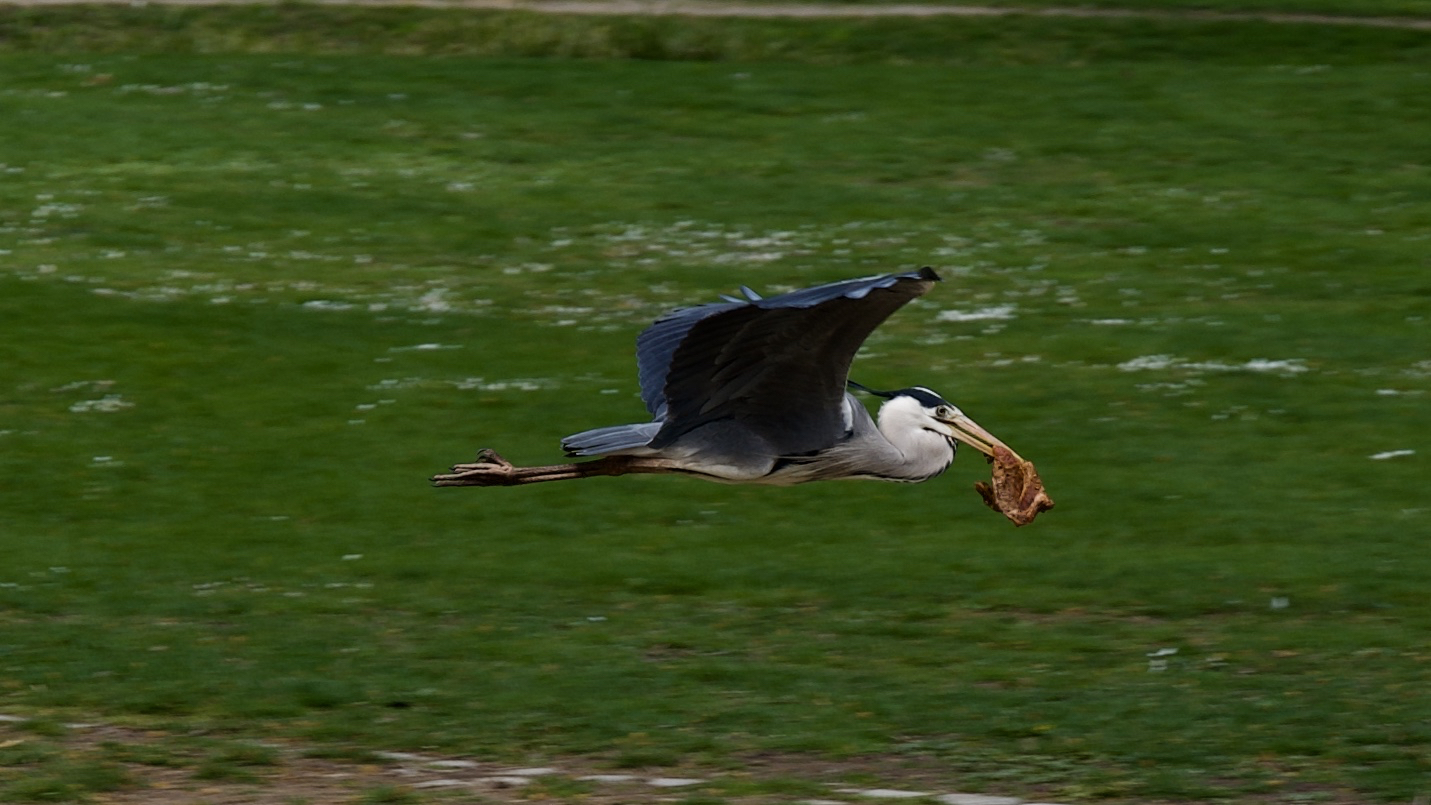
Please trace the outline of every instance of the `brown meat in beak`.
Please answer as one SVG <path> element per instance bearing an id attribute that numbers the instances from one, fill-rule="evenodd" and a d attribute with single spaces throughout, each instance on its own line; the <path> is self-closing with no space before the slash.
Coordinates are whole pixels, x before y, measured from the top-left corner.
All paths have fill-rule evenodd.
<path id="1" fill-rule="evenodd" d="M 1003 514 L 1017 527 L 1031 523 L 1040 512 L 1054 508 L 1054 502 L 1046 493 L 1034 465 L 1020 457 L 1010 449 L 1001 444 L 994 448 L 989 460 L 992 465 L 992 486 L 979 481 L 974 486 L 989 507 Z"/>
<path id="2" fill-rule="evenodd" d="M 981 481 L 974 486 L 989 507 L 1003 514 L 1018 527 L 1031 523 L 1040 512 L 1053 508 L 1054 502 L 1046 493 L 1034 465 L 1021 457 L 1004 443 L 956 408 L 951 416 L 939 418 L 951 430 L 955 439 L 985 454 L 992 465 L 992 486 Z"/>

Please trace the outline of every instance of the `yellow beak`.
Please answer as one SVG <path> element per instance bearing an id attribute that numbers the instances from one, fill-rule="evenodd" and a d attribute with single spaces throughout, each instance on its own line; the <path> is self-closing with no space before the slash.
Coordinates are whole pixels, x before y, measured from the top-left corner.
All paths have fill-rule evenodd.
<path id="1" fill-rule="evenodd" d="M 950 418 L 939 420 L 950 428 L 953 438 L 972 447 L 984 454 L 992 457 L 996 447 L 1002 447 L 1017 457 L 1016 453 L 1003 442 L 961 412 Z"/>

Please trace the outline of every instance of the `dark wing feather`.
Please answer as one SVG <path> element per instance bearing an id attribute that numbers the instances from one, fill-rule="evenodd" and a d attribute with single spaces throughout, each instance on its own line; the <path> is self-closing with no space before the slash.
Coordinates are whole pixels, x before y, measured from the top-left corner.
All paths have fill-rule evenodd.
<path id="1" fill-rule="evenodd" d="M 717 303 L 675 311 L 652 325 L 638 337 L 638 361 L 643 400 L 653 417 L 665 423 L 650 447 L 669 445 L 682 435 L 711 422 L 732 419 L 785 455 L 827 448 L 844 433 L 842 403 L 850 364 L 857 350 L 875 328 L 900 307 L 928 290 L 939 277 L 929 268 L 911 272 L 837 282 L 767 298 Z"/>
<path id="2" fill-rule="evenodd" d="M 668 372 L 677 350 L 695 324 L 705 318 L 738 309 L 748 307 L 747 303 L 728 297 L 729 302 L 708 304 L 674 311 L 659 319 L 639 335 L 637 341 L 638 373 L 642 399 L 654 420 L 664 419 L 666 414 L 665 386 Z"/>

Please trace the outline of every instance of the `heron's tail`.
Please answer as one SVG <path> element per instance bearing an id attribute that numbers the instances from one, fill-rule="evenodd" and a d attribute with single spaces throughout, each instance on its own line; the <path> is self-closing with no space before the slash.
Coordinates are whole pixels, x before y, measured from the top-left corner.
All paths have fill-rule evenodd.
<path id="1" fill-rule="evenodd" d="M 562 445 L 568 456 L 590 456 L 620 453 L 646 447 L 663 425 L 659 422 L 604 427 L 585 431 L 563 438 Z"/>

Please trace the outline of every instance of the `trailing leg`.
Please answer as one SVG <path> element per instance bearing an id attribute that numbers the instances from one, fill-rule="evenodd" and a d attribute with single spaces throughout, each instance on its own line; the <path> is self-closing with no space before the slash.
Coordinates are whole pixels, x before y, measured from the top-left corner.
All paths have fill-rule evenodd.
<path id="1" fill-rule="evenodd" d="M 433 476 L 431 481 L 434 486 L 511 486 L 552 481 L 569 480 L 598 476 L 615 476 L 630 473 L 655 473 L 677 471 L 662 460 L 623 456 L 609 456 L 586 462 L 530 467 L 517 467 L 489 448 L 483 448 L 474 463 L 453 465 L 451 473 Z"/>

